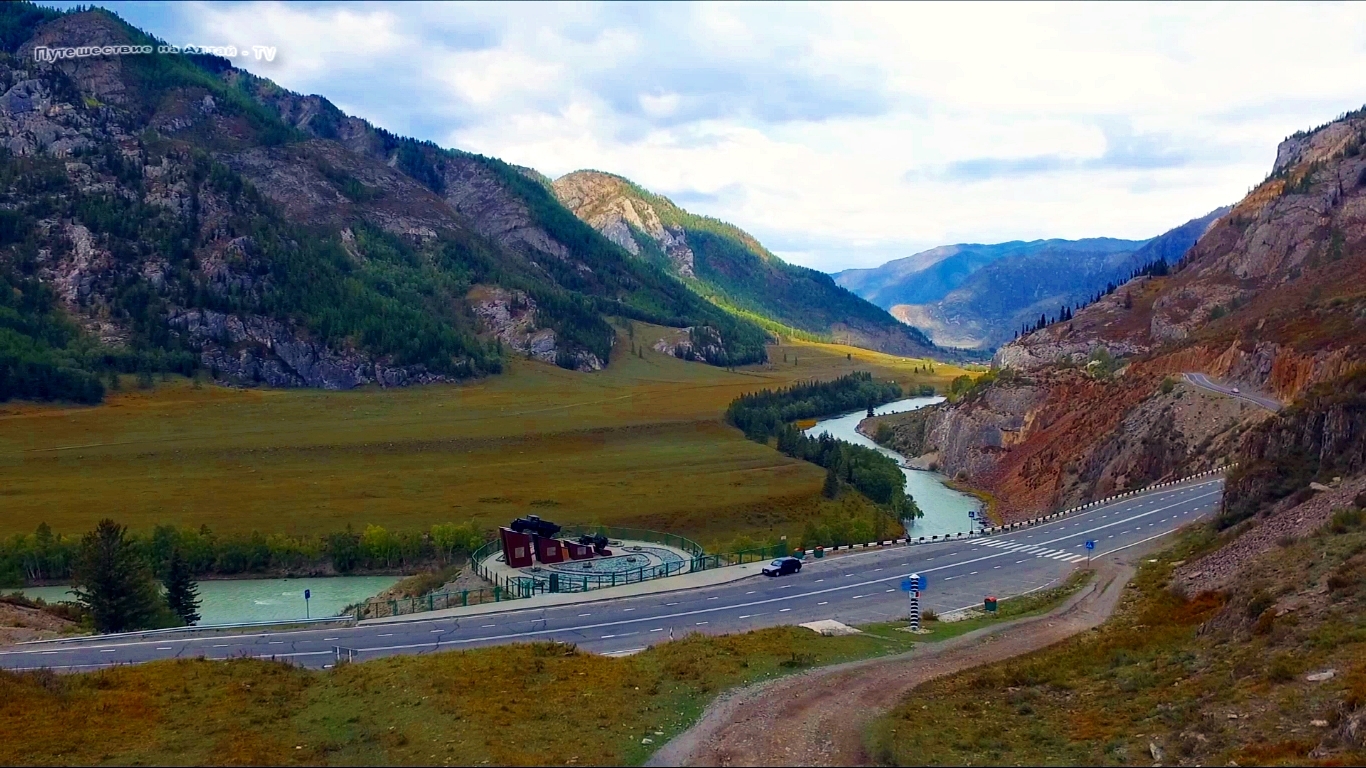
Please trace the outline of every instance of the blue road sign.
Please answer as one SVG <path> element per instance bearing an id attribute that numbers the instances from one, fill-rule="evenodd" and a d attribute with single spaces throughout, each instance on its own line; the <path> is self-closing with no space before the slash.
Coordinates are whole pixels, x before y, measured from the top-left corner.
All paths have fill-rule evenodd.
<path id="1" fill-rule="evenodd" d="M 311 599 L 311 590 L 309 589 L 305 589 L 304 594 L 304 596 L 306 601 L 310 599 Z"/>
<path id="2" fill-rule="evenodd" d="M 1085 548 L 1088 550 L 1093 550 L 1095 547 L 1095 540 L 1087 540 L 1085 543 Z"/>
<path id="3" fill-rule="evenodd" d="M 916 574 L 909 575 L 909 577 L 902 579 L 900 587 L 902 591 L 922 591 L 926 589 L 927 583 L 927 576 Z"/>

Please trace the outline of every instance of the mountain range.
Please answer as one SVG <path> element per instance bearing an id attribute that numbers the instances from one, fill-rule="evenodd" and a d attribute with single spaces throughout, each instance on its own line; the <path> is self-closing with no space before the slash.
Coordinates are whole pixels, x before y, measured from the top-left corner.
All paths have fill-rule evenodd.
<path id="1" fill-rule="evenodd" d="M 781 332 L 799 331 L 812 336 L 903 355 L 925 355 L 934 345 L 917 329 L 897 322 L 890 314 L 839 286 L 825 273 L 786 263 L 762 246 L 754 237 L 730 223 L 692 213 L 622 177 L 596 171 L 578 171 L 554 180 L 552 187 L 557 198 L 574 213 L 625 250 L 671 272 L 713 302 Z"/>
<path id="2" fill-rule="evenodd" d="M 98 401 L 111 374 L 206 371 L 219 382 L 336 388 L 455 380 L 498 373 L 511 353 L 582 371 L 598 370 L 611 362 L 619 318 L 679 328 L 690 358 L 721 366 L 762 362 L 774 331 L 844 341 L 902 354 L 942 354 L 925 337 L 816 272 L 785 264 L 736 227 L 689 213 L 614 176 L 575 173 L 554 183 L 530 168 L 393 134 L 341 111 L 322 96 L 295 94 L 214 56 L 150 54 L 35 61 L 35 47 L 155 45 L 160 42 L 102 10 L 64 12 L 24 3 L 0 5 L 0 327 L 0 396 Z"/>
<path id="3" fill-rule="evenodd" d="M 1201 235 L 1178 259 L 1183 242 L 1155 241 L 1150 248 L 1169 259 L 1169 269 L 1142 273 L 1069 316 L 1026 333 L 996 351 L 994 369 L 948 405 L 919 412 L 899 427 L 908 451 L 933 455 L 942 470 L 1003 500 L 998 511 L 1007 521 L 1232 463 L 1218 527 L 1226 528 L 1263 514 L 1305 515 L 1298 506 L 1326 488 L 1366 479 L 1366 310 L 1366 111 L 1365 107 L 1315 129 L 1294 134 L 1280 144 L 1270 174 L 1243 199 L 1208 225 L 1198 220 L 1185 226 Z M 1278 411 L 1213 391 L 1182 375 L 1194 372 L 1286 406 Z M 1264 537 L 1265 548 L 1274 548 L 1278 534 Z"/>
<path id="4" fill-rule="evenodd" d="M 1112 284 L 1125 281 L 1135 271 L 1159 259 L 1174 263 L 1227 208 L 1221 208 L 1148 240 L 1099 239 L 1015 241 L 993 245 L 967 244 L 943 246 L 889 262 L 877 268 L 846 270 L 834 275 L 836 282 L 889 311 L 900 320 L 923 330 L 938 345 L 966 348 L 993 348 L 1012 339 L 1021 327 L 1038 319 L 1041 314 L 1056 316 L 1063 305 L 1071 308 L 1092 298 Z"/>

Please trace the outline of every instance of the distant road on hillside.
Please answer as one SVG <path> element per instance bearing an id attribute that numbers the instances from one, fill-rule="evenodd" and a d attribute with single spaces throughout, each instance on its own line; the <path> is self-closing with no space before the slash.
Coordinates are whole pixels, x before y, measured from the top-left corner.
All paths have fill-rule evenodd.
<path id="1" fill-rule="evenodd" d="M 1279 411 L 1283 406 L 1278 400 L 1254 393 L 1240 391 L 1239 388 L 1215 383 L 1205 374 L 1188 372 L 1183 375 L 1186 381 L 1200 388 L 1244 400 L 1274 412 Z"/>

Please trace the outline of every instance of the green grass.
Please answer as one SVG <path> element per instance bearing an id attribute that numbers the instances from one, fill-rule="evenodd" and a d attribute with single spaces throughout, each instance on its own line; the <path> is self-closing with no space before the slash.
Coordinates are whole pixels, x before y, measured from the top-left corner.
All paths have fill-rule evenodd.
<path id="1" fill-rule="evenodd" d="M 0 535 L 32 531 L 41 520 L 63 533 L 81 533 L 107 515 L 141 531 L 163 522 L 215 530 L 311 534 L 376 523 L 392 530 L 424 529 L 433 523 L 473 521 L 490 527 L 532 511 L 563 523 L 602 523 L 669 530 L 709 544 L 739 536 L 797 535 L 804 520 L 823 514 L 822 470 L 751 442 L 720 421 L 727 403 L 742 393 L 808 378 L 831 378 L 858 368 L 908 384 L 942 383 L 962 371 L 939 364 L 934 377 L 912 373 L 919 361 L 834 345 L 796 344 L 769 349 L 774 360 L 791 353 L 798 364 L 757 366 L 731 371 L 647 351 L 643 360 L 623 353 L 603 373 L 583 374 L 537 363 L 514 361 L 507 373 L 471 384 L 341 392 L 193 387 L 183 379 L 139 391 L 131 380 L 102 407 L 7 405 L 0 407 Z M 619 348 L 650 343 L 666 330 L 635 322 L 635 339 L 619 338 Z"/>
<path id="2" fill-rule="evenodd" d="M 1366 756 L 1359 743 L 1334 739 L 1332 729 L 1362 711 L 1366 696 L 1366 536 L 1358 520 L 1344 519 L 1340 526 L 1299 541 L 1285 540 L 1253 564 L 1228 593 L 1183 597 L 1167 589 L 1173 566 L 1221 544 L 1206 529 L 1189 533 L 1172 548 L 1144 563 L 1114 618 L 1100 629 L 1019 659 L 933 681 L 917 688 L 905 703 L 875 723 L 867 733 L 870 754 L 883 764 L 1127 764 L 1152 762 L 1151 745 L 1164 755 L 1161 762 L 1188 764 L 1300 764 L 1312 761 L 1310 751 L 1332 764 L 1360 764 Z M 1338 669 L 1338 677 L 1318 684 L 1304 681 L 1305 672 Z M 1312 720 L 1324 720 L 1329 727 L 1313 727 Z"/>
<path id="3" fill-rule="evenodd" d="M 723 690 L 820 666 L 905 652 L 917 645 L 1049 608 L 1084 582 L 1078 581 L 1001 604 L 1001 616 L 939 625 L 930 636 L 893 631 L 903 623 L 869 625 L 861 635 L 825 638 L 800 627 L 780 627 L 727 636 L 692 635 L 622 659 L 590 655 L 563 644 L 529 644 L 374 660 L 319 673 L 259 660 L 218 661 L 180 660 L 70 675 L 0 673 L 0 763 L 47 764 L 98 763 L 442 764 L 551 765 L 637 764 L 696 721 L 708 703 Z"/>

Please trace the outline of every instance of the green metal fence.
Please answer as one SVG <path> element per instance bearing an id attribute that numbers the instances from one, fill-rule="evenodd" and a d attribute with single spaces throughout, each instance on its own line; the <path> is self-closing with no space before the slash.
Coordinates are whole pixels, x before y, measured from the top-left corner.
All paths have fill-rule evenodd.
<path id="1" fill-rule="evenodd" d="M 369 600 L 353 609 L 357 620 L 379 618 L 496 602 L 513 599 L 501 585 L 490 588 L 438 592 L 416 597 L 403 597 L 384 600 L 375 599 Z"/>
<path id="2" fill-rule="evenodd" d="M 500 552 L 501 542 L 495 538 L 471 554 L 471 568 L 480 576 L 495 585 L 489 588 L 432 593 L 419 597 L 368 601 L 355 608 L 357 619 L 379 618 L 525 598 L 536 594 L 586 592 L 596 589 L 639 583 L 669 576 L 767 560 L 789 554 L 786 541 L 774 546 L 720 554 L 707 554 L 699 544 L 685 537 L 641 529 L 598 526 L 565 528 L 560 535 L 569 540 L 584 535 L 603 535 L 609 538 L 642 541 L 666 545 L 689 553 L 690 559 L 613 573 L 579 574 L 552 571 L 538 576 L 505 576 L 484 565 Z"/>

